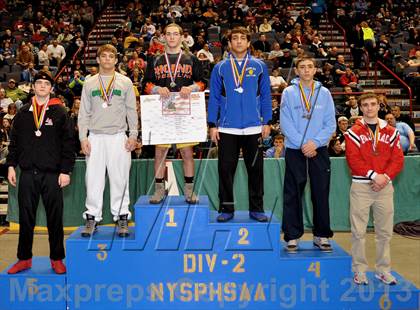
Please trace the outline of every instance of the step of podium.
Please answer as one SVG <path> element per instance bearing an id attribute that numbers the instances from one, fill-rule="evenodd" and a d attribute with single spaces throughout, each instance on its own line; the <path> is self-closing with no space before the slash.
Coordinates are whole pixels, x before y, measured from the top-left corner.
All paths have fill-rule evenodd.
<path id="1" fill-rule="evenodd" d="M 344 279 L 342 282 L 346 289 L 342 296 L 342 300 L 348 303 L 350 309 L 364 310 L 381 309 L 416 310 L 420 309 L 420 291 L 410 282 L 406 280 L 396 272 L 392 272 L 398 281 L 396 285 L 386 285 L 376 278 L 374 272 L 367 272 L 367 276 L 369 281 L 369 285 L 358 285 L 354 284 L 352 279 Z"/>
<path id="2" fill-rule="evenodd" d="M 369 286 L 357 286 L 353 283 L 351 271 L 351 257 L 336 243 L 332 241 L 333 253 L 323 253 L 310 242 L 300 242 L 298 254 L 289 254 L 284 249 L 285 243 L 280 241 L 280 222 L 273 216 L 269 223 L 259 223 L 250 219 L 247 212 L 236 212 L 233 220 L 227 223 L 216 223 L 217 213 L 209 210 L 208 197 L 200 197 L 200 204 L 190 206 L 180 197 L 169 196 L 161 205 L 152 205 L 148 203 L 149 196 L 142 196 L 135 205 L 135 226 L 130 228 L 131 235 L 127 238 L 119 238 L 116 233 L 116 227 L 100 226 L 92 238 L 80 237 L 81 227 L 67 239 L 67 260 L 66 291 L 68 295 L 66 308 L 61 304 L 54 309 L 198 309 L 365 309 L 418 309 L 419 289 L 400 277 L 398 285 L 389 287 L 372 278 Z M 2 300 L 11 295 L 8 275 L 0 274 Z M 40 307 L 31 304 L 31 309 L 47 309 L 44 304 Z M 0 300 L 0 309 L 5 308 Z M 31 275 L 36 280 L 38 275 Z"/>
<path id="3" fill-rule="evenodd" d="M 13 265 L 8 266 L 5 270 L 0 273 L 0 310 L 18 310 L 41 309 L 50 310 L 66 309 L 67 302 L 66 285 L 66 275 L 57 275 L 51 268 L 49 257 L 34 257 L 32 261 L 32 268 L 16 274 L 11 275 L 7 274 L 7 270 Z"/>

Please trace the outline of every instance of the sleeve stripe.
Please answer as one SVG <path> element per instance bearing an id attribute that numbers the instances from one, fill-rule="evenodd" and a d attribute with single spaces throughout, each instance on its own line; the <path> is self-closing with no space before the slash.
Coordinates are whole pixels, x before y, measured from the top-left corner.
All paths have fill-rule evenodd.
<path id="1" fill-rule="evenodd" d="M 356 134 L 355 134 L 350 128 L 347 132 L 348 135 L 359 148 L 360 146 L 360 141 Z"/>
<path id="2" fill-rule="evenodd" d="M 399 134 L 398 130 L 395 130 L 393 135 L 391 136 L 390 141 L 390 146 L 394 146 L 393 145 L 396 140 L 396 139 L 399 135 Z"/>

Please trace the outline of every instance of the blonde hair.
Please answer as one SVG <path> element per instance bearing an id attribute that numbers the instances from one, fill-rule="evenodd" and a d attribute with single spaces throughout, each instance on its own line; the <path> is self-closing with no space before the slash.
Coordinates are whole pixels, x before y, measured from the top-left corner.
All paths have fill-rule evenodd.
<path id="1" fill-rule="evenodd" d="M 171 27 L 176 27 L 179 31 L 181 36 L 183 33 L 183 28 L 179 25 L 175 23 L 171 23 L 166 26 L 165 27 L 163 30 L 163 34 L 166 34 L 167 29 Z"/>
<path id="2" fill-rule="evenodd" d="M 360 96 L 359 95 L 358 102 L 359 106 L 361 105 L 362 101 L 366 100 L 367 99 L 374 98 L 378 101 L 376 102 L 379 103 L 378 95 L 376 93 L 370 92 L 366 92 L 368 93 L 365 93 Z"/>
<path id="3" fill-rule="evenodd" d="M 115 55 L 116 58 L 118 53 L 117 50 L 114 45 L 109 44 L 105 44 L 105 45 L 100 46 L 97 51 L 97 57 L 101 57 L 99 56 L 104 52 L 109 52 Z"/>

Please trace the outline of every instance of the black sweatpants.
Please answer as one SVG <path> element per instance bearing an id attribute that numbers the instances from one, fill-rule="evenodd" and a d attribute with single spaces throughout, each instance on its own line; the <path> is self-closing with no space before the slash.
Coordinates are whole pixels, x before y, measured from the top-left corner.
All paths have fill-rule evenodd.
<path id="1" fill-rule="evenodd" d="M 58 173 L 53 173 L 41 172 L 37 170 L 22 171 L 19 180 L 18 198 L 19 210 L 19 222 L 20 226 L 19 235 L 19 242 L 17 256 L 19 260 L 25 260 L 32 257 L 32 250 L 33 238 L 36 216 L 37 206 L 41 195 L 46 212 L 47 224 L 50 248 L 50 258 L 54 260 L 59 260 L 65 257 L 63 241 L 64 236 L 63 229 L 63 199 L 62 190 L 58 184 Z"/>
<path id="2" fill-rule="evenodd" d="M 219 212 L 230 213 L 234 213 L 233 183 L 241 148 L 248 175 L 249 211 L 263 212 L 263 157 L 262 150 L 260 146 L 260 142 L 261 134 L 247 135 L 238 135 L 219 133 L 220 137 L 218 151 L 219 194 L 220 205 Z"/>
<path id="3" fill-rule="evenodd" d="M 284 240 L 287 241 L 300 238 L 304 232 L 302 198 L 307 180 L 307 174 L 309 174 L 310 181 L 311 197 L 313 208 L 313 235 L 319 237 L 332 237 L 333 233 L 330 228 L 329 205 L 330 173 L 330 162 L 327 147 L 321 147 L 317 149 L 317 155 L 312 158 L 306 158 L 303 154 L 301 150 L 287 148 L 285 154 L 286 168 L 284 182 L 284 201 L 283 210 L 282 229 L 284 233 Z"/>

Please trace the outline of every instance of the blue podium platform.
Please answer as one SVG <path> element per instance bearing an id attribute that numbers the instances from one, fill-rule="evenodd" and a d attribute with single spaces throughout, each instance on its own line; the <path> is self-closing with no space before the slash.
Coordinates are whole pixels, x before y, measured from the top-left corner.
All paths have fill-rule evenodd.
<path id="1" fill-rule="evenodd" d="M 67 239 L 67 276 L 61 278 L 66 281 L 67 298 L 64 305 L 52 305 L 51 308 L 31 306 L 32 309 L 78 309 L 259 309 L 419 309 L 419 291 L 415 286 L 398 276 L 399 282 L 396 286 L 383 285 L 371 275 L 370 286 L 356 286 L 352 280 L 350 256 L 333 241 L 333 253 L 322 253 L 309 242 L 301 242 L 299 254 L 289 254 L 284 249 L 284 244 L 280 239 L 280 222 L 273 216 L 268 224 L 250 220 L 247 212 L 236 212 L 234 220 L 227 223 L 216 223 L 217 213 L 210 211 L 207 197 L 201 197 L 198 205 L 187 205 L 182 198 L 169 196 L 161 205 L 149 205 L 147 196 L 141 196 L 135 206 L 135 227 L 130 227 L 131 233 L 128 238 L 117 237 L 115 227 L 100 226 L 97 233 L 91 238 L 82 238 L 78 229 Z M 0 274 L 1 285 L 8 279 L 8 275 Z M 12 309 L 27 309 L 28 302 L 23 301 L 22 307 Z M 1 298 L 10 294 L 8 286 Z M 0 310 L 4 303 L 0 301 Z M 29 277 L 23 273 L 22 278 Z"/>
<path id="2" fill-rule="evenodd" d="M 19 310 L 40 309 L 51 310 L 66 309 L 67 302 L 66 283 L 66 275 L 56 275 L 51 268 L 49 257 L 34 257 L 32 263 L 32 268 L 17 274 L 11 275 L 7 274 L 7 270 L 13 265 L 8 266 L 5 270 L 0 273 L 0 310 Z"/>

